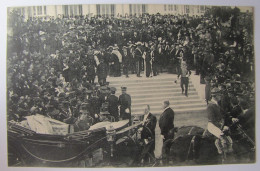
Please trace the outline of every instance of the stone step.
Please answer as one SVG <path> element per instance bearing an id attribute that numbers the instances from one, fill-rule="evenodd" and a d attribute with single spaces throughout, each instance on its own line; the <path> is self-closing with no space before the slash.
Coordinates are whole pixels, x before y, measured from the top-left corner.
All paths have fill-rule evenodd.
<path id="1" fill-rule="evenodd" d="M 156 82 L 133 82 L 129 83 L 125 82 L 115 83 L 109 83 L 109 86 L 114 87 L 119 87 L 126 86 L 127 88 L 132 87 L 148 86 L 160 86 L 169 85 L 176 86 L 180 86 L 180 83 L 179 82 L 175 83 L 174 81 L 158 81 Z M 190 81 L 189 85 L 191 86 L 192 84 Z"/>
<path id="2" fill-rule="evenodd" d="M 192 99 L 176 100 L 169 99 L 170 103 L 170 104 L 175 106 L 176 105 L 187 104 L 185 105 L 190 104 L 203 104 L 201 100 L 199 99 Z M 149 104 L 151 106 L 162 105 L 163 99 L 162 101 L 158 101 L 158 100 L 156 101 L 138 101 L 140 102 L 133 101 L 132 104 L 132 108 L 138 107 L 139 106 L 143 106 Z"/>
<path id="3" fill-rule="evenodd" d="M 181 88 L 179 87 L 172 87 L 168 88 L 160 87 L 155 87 L 147 89 L 148 88 L 138 88 L 140 89 L 132 88 L 133 87 L 127 89 L 127 93 L 130 95 L 138 93 L 138 94 L 140 93 L 144 94 L 145 93 L 163 92 L 171 92 L 169 93 L 176 92 L 180 92 L 181 90 Z M 197 90 L 195 88 L 191 88 L 187 91 L 189 92 L 193 92 Z M 121 92 L 117 92 L 118 95 L 118 93 L 120 94 Z"/>
<path id="4" fill-rule="evenodd" d="M 173 108 L 177 110 L 180 109 L 188 109 L 192 108 L 205 107 L 206 109 L 206 104 L 200 103 L 195 103 L 191 104 L 188 104 L 190 105 L 184 104 L 173 105 Z M 152 108 L 150 109 L 156 110 L 160 110 L 162 106 L 162 103 L 157 103 L 159 104 L 154 104 L 150 106 Z M 137 106 L 132 106 L 132 109 L 135 111 L 139 110 L 143 110 L 144 109 L 144 105 L 141 105 Z"/>
<path id="5" fill-rule="evenodd" d="M 185 114 L 198 114 L 206 111 L 206 108 L 204 107 L 195 107 L 197 108 L 193 107 L 195 108 L 183 109 L 173 109 L 176 115 Z M 141 110 L 132 110 L 132 115 L 143 115 L 144 111 L 143 109 Z M 151 109 L 151 113 L 154 114 L 160 114 L 164 111 L 161 109 Z"/>
<path id="6" fill-rule="evenodd" d="M 172 84 L 164 84 L 158 85 L 160 84 L 156 85 L 151 84 L 147 85 L 143 84 L 135 85 L 126 85 L 127 89 L 132 88 L 134 88 L 142 86 L 142 88 L 157 88 L 155 87 L 160 88 L 172 88 L 177 87 L 176 85 L 175 87 L 175 85 L 171 83 Z M 122 85 L 114 85 L 113 84 L 109 85 L 109 86 L 117 88 L 117 91 L 120 90 Z M 178 84 L 178 88 L 179 87 L 181 86 Z M 193 85 L 192 87 L 194 87 Z"/>
<path id="7" fill-rule="evenodd" d="M 141 85 L 131 86 L 127 86 L 127 92 L 132 91 L 136 91 L 149 90 L 147 89 L 151 90 L 155 90 L 159 89 L 161 90 L 165 89 L 169 89 L 171 88 L 176 90 L 180 90 L 181 89 L 180 85 L 176 85 L 170 84 L 168 85 Z M 117 89 L 116 93 L 121 93 L 121 86 L 112 86 L 110 87 L 115 87 Z M 193 85 L 189 85 L 188 89 L 191 90 L 195 90 L 195 87 Z"/>
<path id="8" fill-rule="evenodd" d="M 130 94 L 132 98 L 136 99 L 139 98 L 153 97 L 157 98 L 158 97 L 163 97 L 168 98 L 178 96 L 185 96 L 180 92 L 160 92 L 146 93 L 142 93 L 137 92 Z M 197 92 L 195 91 L 191 92 L 189 92 L 188 95 L 197 95 Z"/>
<path id="9" fill-rule="evenodd" d="M 145 98 L 136 97 L 138 98 L 132 97 L 132 103 L 147 102 L 155 102 L 153 101 L 159 102 L 163 102 L 165 100 L 176 101 L 191 100 L 196 100 L 194 99 L 198 100 L 199 98 L 199 96 L 197 95 L 189 95 L 188 97 L 184 96 L 176 96 L 174 97 L 170 95 L 170 97 L 169 95 L 167 99 L 167 96 L 155 97 L 157 98 L 151 97 L 143 97 Z"/>
<path id="10" fill-rule="evenodd" d="M 119 84 L 123 82 L 126 83 L 141 83 L 145 82 L 149 83 L 158 82 L 174 82 L 176 79 L 179 83 L 180 81 L 180 79 L 177 79 L 177 76 L 174 77 L 160 78 L 155 77 L 151 78 L 142 78 L 144 77 L 138 78 L 119 78 L 121 77 L 117 78 L 108 78 L 107 81 L 114 84 Z M 189 79 L 189 82 L 192 83 L 191 79 Z"/>

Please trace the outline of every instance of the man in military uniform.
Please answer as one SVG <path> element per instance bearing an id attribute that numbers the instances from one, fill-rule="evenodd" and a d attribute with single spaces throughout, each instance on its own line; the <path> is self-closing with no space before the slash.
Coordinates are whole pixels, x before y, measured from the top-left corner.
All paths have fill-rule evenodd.
<path id="1" fill-rule="evenodd" d="M 181 81 L 180 85 L 181 83 L 182 95 L 184 91 L 184 84 L 185 86 L 185 96 L 188 96 L 188 91 L 189 77 L 191 73 L 191 72 L 192 71 L 188 70 L 187 65 L 185 61 L 182 61 L 181 66 L 180 75 L 179 73 L 178 77 L 181 76 Z"/>
<path id="2" fill-rule="evenodd" d="M 130 95 L 126 93 L 127 88 L 125 87 L 121 87 L 122 93 L 119 97 L 120 114 L 120 118 L 124 119 L 122 120 L 129 119 L 129 123 L 131 124 L 131 97 Z"/>
<path id="3" fill-rule="evenodd" d="M 115 121 L 118 121 L 119 120 L 118 105 L 118 98 L 115 94 L 116 90 L 116 88 L 112 87 L 109 89 L 111 90 L 111 94 L 108 98 L 107 100 L 108 102 L 108 111 L 110 114 L 111 115 L 115 118 Z"/>

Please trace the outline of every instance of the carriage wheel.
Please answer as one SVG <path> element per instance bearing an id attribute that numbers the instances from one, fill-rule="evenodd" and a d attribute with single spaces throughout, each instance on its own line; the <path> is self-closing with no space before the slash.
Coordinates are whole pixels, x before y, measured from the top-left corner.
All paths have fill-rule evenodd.
<path id="1" fill-rule="evenodd" d="M 149 158 L 149 162 L 144 165 L 145 166 L 149 167 L 153 167 L 157 165 L 158 163 L 158 161 L 153 154 L 149 152 L 150 150 L 151 147 L 152 149 L 152 145 L 148 143 L 149 144 L 145 144 L 142 146 L 144 146 L 142 151 L 141 152 L 141 156 L 139 160 L 139 161 L 141 165 L 143 160 L 144 161 L 147 156 Z M 144 126 L 143 129 L 146 130 L 146 133 L 149 133 L 148 137 L 152 137 L 154 136 L 152 132 L 148 127 Z M 154 141 L 153 143 L 155 143 Z"/>
<path id="2" fill-rule="evenodd" d="M 138 156 L 138 151 L 139 147 L 135 140 L 131 137 L 129 136 L 125 136 L 123 141 L 116 145 L 115 148 L 116 149 L 113 161 L 113 165 L 116 166 L 123 167 L 127 167 L 135 165 L 136 161 L 136 156 Z"/>

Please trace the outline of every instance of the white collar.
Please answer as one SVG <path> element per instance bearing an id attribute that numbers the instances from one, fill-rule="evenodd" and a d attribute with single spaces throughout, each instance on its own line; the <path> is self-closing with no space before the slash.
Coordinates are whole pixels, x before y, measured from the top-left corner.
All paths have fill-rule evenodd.
<path id="1" fill-rule="evenodd" d="M 164 111 L 165 111 L 170 108 L 169 106 L 165 108 Z"/>
<path id="2" fill-rule="evenodd" d="M 150 113 L 150 112 L 144 115 L 144 120 L 146 120 Z"/>
<path id="3" fill-rule="evenodd" d="M 211 102 L 217 104 L 218 106 L 218 102 L 216 100 L 212 99 L 211 98 Z"/>

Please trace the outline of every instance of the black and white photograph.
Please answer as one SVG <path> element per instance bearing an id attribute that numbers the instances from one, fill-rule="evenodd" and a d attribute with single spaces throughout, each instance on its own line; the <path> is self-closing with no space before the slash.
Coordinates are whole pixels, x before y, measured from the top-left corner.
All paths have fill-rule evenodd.
<path id="1" fill-rule="evenodd" d="M 6 99 L 7 167 L 101 168 L 172 167 L 184 166 L 256 164 L 256 123 L 255 38 L 255 10 L 254 6 L 222 5 L 147 4 L 126 3 L 122 4 L 76 4 L 7 6 L 6 61 Z"/>

